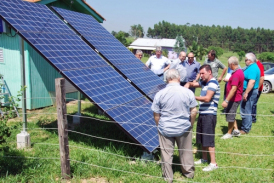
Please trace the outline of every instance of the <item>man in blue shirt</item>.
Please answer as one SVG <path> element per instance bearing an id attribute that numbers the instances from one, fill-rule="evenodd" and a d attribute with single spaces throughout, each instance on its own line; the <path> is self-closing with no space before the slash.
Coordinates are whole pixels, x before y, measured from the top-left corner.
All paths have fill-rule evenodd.
<path id="1" fill-rule="evenodd" d="M 200 63 L 195 60 L 194 59 L 194 55 L 191 51 L 188 55 L 188 59 L 185 61 L 185 65 L 187 72 L 187 82 L 192 82 L 197 80 L 197 82 L 199 78 L 197 78 L 198 72 L 199 74 Z M 195 89 L 193 86 L 192 88 L 188 88 L 195 93 Z"/>
<path id="2" fill-rule="evenodd" d="M 163 176 L 168 182 L 172 182 L 173 178 L 172 163 L 174 147 L 175 141 L 176 141 L 178 147 L 182 171 L 183 175 L 189 178 L 194 178 L 194 163 L 192 151 L 192 128 L 195 121 L 197 111 L 196 108 L 197 103 L 194 95 L 191 91 L 181 86 L 180 85 L 180 77 L 179 72 L 175 69 L 171 69 L 166 72 L 166 77 L 168 84 L 165 88 L 159 91 L 155 96 L 151 109 L 153 110 L 155 122 L 158 128 L 159 135 L 159 139 L 161 151 L 162 169 Z"/>
<path id="3" fill-rule="evenodd" d="M 254 103 L 256 100 L 258 94 L 258 90 L 260 79 L 260 71 L 256 63 L 256 56 L 252 53 L 247 53 L 245 56 L 245 63 L 247 67 L 245 68 L 244 72 L 244 76 L 243 97 L 240 107 L 240 111 L 242 119 L 242 124 L 240 133 L 243 134 L 247 134 L 251 130 L 252 122 L 252 107 Z"/>

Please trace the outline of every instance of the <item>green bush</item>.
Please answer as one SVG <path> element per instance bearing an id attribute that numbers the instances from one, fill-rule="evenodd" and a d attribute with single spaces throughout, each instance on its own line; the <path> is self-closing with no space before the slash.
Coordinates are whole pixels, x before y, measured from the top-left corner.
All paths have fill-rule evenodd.
<path id="1" fill-rule="evenodd" d="M 145 57 L 149 57 L 149 54 L 147 53 L 143 53 L 144 58 Z"/>
<path id="2" fill-rule="evenodd" d="M 266 61 L 274 62 L 274 53 L 272 52 L 262 52 L 262 53 L 258 55 L 258 59 L 263 62 Z"/>
<path id="3" fill-rule="evenodd" d="M 224 51 L 221 47 L 209 46 L 208 49 L 208 51 L 213 50 L 217 51 L 216 52 L 216 56 L 217 58 L 221 56 L 222 54 L 223 56 Z"/>
<path id="4" fill-rule="evenodd" d="M 168 50 L 167 49 L 163 49 L 162 51 L 162 55 L 166 57 L 168 56 Z"/>

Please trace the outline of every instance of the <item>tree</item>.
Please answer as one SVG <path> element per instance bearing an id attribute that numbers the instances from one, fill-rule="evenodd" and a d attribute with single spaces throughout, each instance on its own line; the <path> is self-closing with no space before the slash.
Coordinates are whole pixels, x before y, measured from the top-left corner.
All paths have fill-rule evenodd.
<path id="1" fill-rule="evenodd" d="M 241 51 L 237 52 L 237 53 L 239 57 L 239 61 L 241 61 L 244 56 L 245 58 L 245 52 L 244 51 Z"/>
<path id="2" fill-rule="evenodd" d="M 114 36 L 118 33 L 114 31 L 113 31 L 110 33 Z"/>
<path id="3" fill-rule="evenodd" d="M 168 57 L 168 50 L 167 49 L 163 49 L 162 51 L 162 55 L 166 57 Z"/>
<path id="4" fill-rule="evenodd" d="M 124 46 L 129 46 L 127 44 L 127 40 L 126 40 L 124 32 L 120 31 L 115 35 L 115 38 L 119 40 Z"/>
<path id="5" fill-rule="evenodd" d="M 180 53 L 181 51 L 185 51 L 186 50 L 184 38 L 182 36 L 178 36 L 177 34 L 176 41 L 176 42 L 173 49 L 175 52 Z"/>
<path id="6" fill-rule="evenodd" d="M 143 27 L 139 24 L 137 25 L 132 25 L 129 32 L 131 36 L 136 37 L 137 39 L 137 37 L 141 38 L 144 37 L 144 32 Z"/>

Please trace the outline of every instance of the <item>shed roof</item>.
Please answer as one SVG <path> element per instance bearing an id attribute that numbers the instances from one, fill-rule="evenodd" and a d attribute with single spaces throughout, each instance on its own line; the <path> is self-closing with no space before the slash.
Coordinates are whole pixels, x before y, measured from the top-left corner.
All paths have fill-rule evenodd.
<path id="1" fill-rule="evenodd" d="M 134 41 L 134 42 L 130 44 L 130 46 L 134 46 L 147 47 L 154 47 L 158 46 L 165 47 L 174 47 L 175 43 L 176 43 L 176 39 L 159 39 L 143 38 L 138 38 L 138 39 Z"/>
<path id="2" fill-rule="evenodd" d="M 75 0 L 75 3 L 78 5 L 75 7 L 79 12 L 85 13 L 84 10 L 90 11 L 91 16 L 92 15 L 97 14 L 95 15 L 101 18 L 98 18 L 102 20 L 99 20 L 95 17 L 98 21 L 102 23 L 104 21 L 106 21 L 106 19 L 101 15 L 93 8 L 85 1 L 87 0 Z M 59 0 L 23 0 L 26 1 L 35 3 L 38 2 L 44 4 L 46 4 L 57 1 Z M 81 7 L 81 10 L 78 9 L 80 8 L 76 7 L 79 6 Z"/>

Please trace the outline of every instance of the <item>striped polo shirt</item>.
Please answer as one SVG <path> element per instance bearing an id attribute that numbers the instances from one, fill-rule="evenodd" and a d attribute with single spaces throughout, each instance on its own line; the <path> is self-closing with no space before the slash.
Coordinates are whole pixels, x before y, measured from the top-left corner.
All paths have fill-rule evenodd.
<path id="1" fill-rule="evenodd" d="M 220 87 L 218 81 L 214 78 L 212 78 L 209 82 L 205 83 L 206 82 L 200 82 L 200 85 L 202 88 L 200 96 L 206 96 L 208 90 L 214 91 L 214 95 L 213 96 L 209 102 L 202 102 L 200 101 L 199 113 L 202 114 L 210 114 L 217 115 L 217 109 L 220 96 Z"/>

